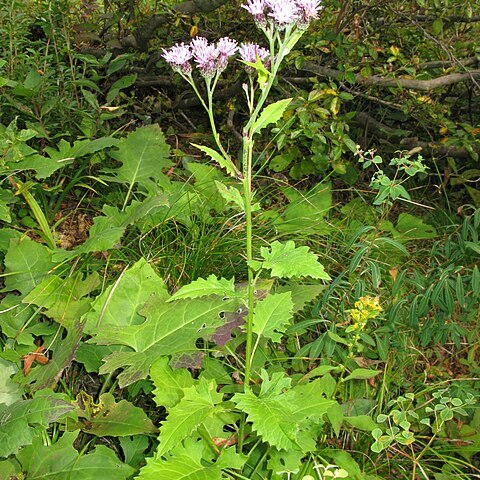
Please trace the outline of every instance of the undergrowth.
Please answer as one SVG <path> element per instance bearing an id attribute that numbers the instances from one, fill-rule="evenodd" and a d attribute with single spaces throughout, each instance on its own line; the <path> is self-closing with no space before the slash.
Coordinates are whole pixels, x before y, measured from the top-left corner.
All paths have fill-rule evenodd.
<path id="1" fill-rule="evenodd" d="M 0 145 L 0 283 L 0 478 L 12 480 L 49 478 L 62 479 L 293 479 L 469 479 L 479 477 L 480 417 L 478 406 L 480 290 L 479 254 L 480 210 L 465 204 L 455 214 L 415 195 L 436 175 L 418 153 L 400 151 L 388 160 L 373 150 L 364 152 L 346 135 L 337 155 L 350 155 L 362 184 L 347 187 L 329 174 L 294 183 L 302 176 L 301 149 L 286 157 L 282 151 L 294 137 L 278 138 L 289 129 L 290 99 L 266 102 L 281 63 L 305 32 L 303 24 L 256 20 L 270 47 L 239 64 L 246 69 L 245 110 L 249 112 L 238 160 L 222 143 L 226 131 L 215 124 L 213 93 L 224 64 L 210 71 L 195 57 L 198 73 L 164 55 L 201 97 L 213 134 L 201 137 L 212 146 L 180 144 L 174 134 L 165 134 L 158 124 L 142 125 L 134 120 L 133 73 L 120 74 L 133 60 L 132 55 L 94 57 L 77 54 L 71 43 L 72 28 L 61 7 L 49 2 L 46 17 L 27 11 L 24 3 L 13 0 L 0 15 L 2 33 Z M 329 142 L 346 132 L 340 121 L 330 130 Z M 277 145 L 276 157 L 266 136 L 271 125 Z M 277 174 L 292 163 L 291 177 Z M 290 124 L 307 121 L 300 115 Z"/>

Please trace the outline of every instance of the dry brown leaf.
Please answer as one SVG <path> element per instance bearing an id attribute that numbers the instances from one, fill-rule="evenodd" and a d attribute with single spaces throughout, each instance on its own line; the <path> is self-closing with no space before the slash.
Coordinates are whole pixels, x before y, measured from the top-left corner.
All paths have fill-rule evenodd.
<path id="1" fill-rule="evenodd" d="M 47 349 L 43 346 L 38 346 L 35 351 L 21 357 L 23 361 L 23 372 L 26 377 L 29 372 L 31 367 L 34 362 L 44 365 L 48 363 L 49 359 L 43 352 Z"/>

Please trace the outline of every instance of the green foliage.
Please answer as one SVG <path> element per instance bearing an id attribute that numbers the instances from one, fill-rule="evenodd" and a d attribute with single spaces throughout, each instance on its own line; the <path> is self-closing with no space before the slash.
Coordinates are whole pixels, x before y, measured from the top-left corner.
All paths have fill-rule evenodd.
<path id="1" fill-rule="evenodd" d="M 13 0 L 0 13 L 0 100 L 0 310 L 0 478 L 217 479 L 249 478 L 305 480 L 335 478 L 379 480 L 394 476 L 468 479 L 477 472 L 480 443 L 478 403 L 479 211 L 465 204 L 477 199 L 476 97 L 465 88 L 472 79 L 425 92 L 400 86 L 404 80 L 422 81 L 457 72 L 472 65 L 478 53 L 469 36 L 478 29 L 471 1 L 423 2 L 363 5 L 361 18 L 355 13 L 359 2 L 325 4 L 318 25 L 307 31 L 283 30 L 269 40 L 270 62 L 247 63 L 246 104 L 237 98 L 228 101 L 229 119 L 216 127 L 217 78 L 197 89 L 210 124 L 200 122 L 195 104 L 183 93 L 170 105 L 166 99 L 177 85 L 159 74 L 162 64 L 135 53 L 120 53 L 124 37 L 151 7 L 130 1 L 129 12 L 115 0 L 99 11 L 95 2 Z M 203 15 L 193 15 L 194 28 L 180 14 L 176 26 L 206 31 Z M 107 37 L 93 33 L 100 22 L 116 52 L 98 55 Z M 281 62 L 298 41 L 303 45 L 288 68 L 281 70 Z M 309 63 L 310 57 L 328 69 L 326 82 Z M 188 116 L 170 114 L 170 106 L 189 104 Z M 180 118 L 197 128 L 187 138 Z M 273 86 L 286 99 L 267 99 Z M 451 11 L 468 19 L 459 29 Z M 300 72 L 287 80 L 278 77 L 295 68 Z M 193 157 L 191 145 L 211 159 Z M 239 116 L 248 116 L 244 129 L 238 129 Z M 240 13 L 241 31 L 252 38 Z M 160 97 L 148 84 L 159 81 Z M 75 239 L 67 246 L 61 241 L 65 234 Z M 387 89 L 374 82 L 392 79 Z M 128 41 L 141 37 L 141 26 Z M 172 35 L 160 26 L 158 36 Z M 240 143 L 230 132 L 240 132 Z"/>
<path id="2" fill-rule="evenodd" d="M 110 479 L 114 477 L 120 479 L 126 479 L 134 473 L 134 469 L 123 463 L 118 459 L 113 451 L 107 447 L 102 445 L 97 446 L 94 451 L 85 455 L 79 455 L 72 444 L 77 437 L 79 431 L 74 432 L 65 432 L 59 440 L 52 445 L 44 445 L 41 438 L 37 437 L 31 446 L 23 449 L 18 456 L 23 471 L 27 473 L 29 479 L 39 479 L 46 478 L 59 479 L 75 476 L 86 480 L 101 479 Z"/>

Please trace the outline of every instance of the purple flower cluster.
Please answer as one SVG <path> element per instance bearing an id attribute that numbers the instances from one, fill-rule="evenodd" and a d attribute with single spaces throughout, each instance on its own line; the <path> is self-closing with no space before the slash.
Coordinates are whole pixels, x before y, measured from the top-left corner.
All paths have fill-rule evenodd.
<path id="1" fill-rule="evenodd" d="M 202 76 L 209 79 L 222 72 L 227 67 L 229 58 L 239 49 L 236 41 L 227 37 L 221 38 L 216 44 L 208 42 L 207 38 L 197 37 L 191 41 L 190 45 L 181 44 L 177 44 L 169 49 L 163 49 L 162 57 L 169 63 L 174 70 L 187 76 L 190 76 L 192 72 L 192 66 L 189 60 L 193 59 Z"/>
<path id="2" fill-rule="evenodd" d="M 247 42 L 240 45 L 239 52 L 240 56 L 242 60 L 251 63 L 256 63 L 258 57 L 262 61 L 268 59 L 265 66 L 268 66 L 270 53 L 264 48 L 254 43 Z M 244 67 L 248 73 L 253 73 L 254 69 L 248 65 Z"/>
<path id="3" fill-rule="evenodd" d="M 266 27 L 269 23 L 278 29 L 283 29 L 288 26 L 292 25 L 296 25 L 300 28 L 306 28 L 312 19 L 317 18 L 318 11 L 320 8 L 320 0 L 247 0 L 246 4 L 242 5 L 253 17 L 258 26 L 262 28 Z"/>

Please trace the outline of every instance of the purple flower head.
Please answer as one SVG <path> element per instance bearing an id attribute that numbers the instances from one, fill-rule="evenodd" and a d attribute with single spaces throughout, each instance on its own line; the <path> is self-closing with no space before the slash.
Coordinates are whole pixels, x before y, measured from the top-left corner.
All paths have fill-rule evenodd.
<path id="1" fill-rule="evenodd" d="M 162 57 L 170 64 L 174 71 L 179 72 L 183 74 L 188 76 L 191 74 L 192 68 L 190 61 L 193 55 L 191 48 L 183 43 L 179 44 L 178 43 L 169 49 L 163 49 Z"/>
<path id="2" fill-rule="evenodd" d="M 217 73 L 222 72 L 227 66 L 229 57 L 235 54 L 238 49 L 238 45 L 236 40 L 231 39 L 227 37 L 222 37 L 217 43 L 216 47 L 219 53 L 217 61 L 216 68 Z"/>
<path id="3" fill-rule="evenodd" d="M 278 29 L 282 29 L 289 25 L 296 23 L 300 18 L 300 10 L 295 1 L 296 0 L 265 0 L 268 7 L 269 7 L 268 16 L 273 22 L 273 23 Z"/>
<path id="4" fill-rule="evenodd" d="M 251 63 L 256 63 L 258 57 L 263 61 L 268 58 L 268 64 L 270 53 L 264 48 L 254 43 L 249 42 L 241 44 L 239 50 L 240 56 L 242 60 Z M 247 65 L 246 64 L 245 69 L 248 73 L 253 73 L 255 69 Z"/>
<path id="5" fill-rule="evenodd" d="M 191 44 L 194 60 L 202 76 L 206 78 L 213 78 L 217 70 L 217 59 L 221 53 L 214 44 L 209 44 L 206 38 L 198 37 L 192 40 Z"/>
<path id="6" fill-rule="evenodd" d="M 317 18 L 318 14 L 318 10 L 320 9 L 320 0 L 296 0 L 296 2 L 300 11 L 300 18 L 298 24 L 300 28 L 306 28 L 312 19 Z"/>
<path id="7" fill-rule="evenodd" d="M 262 27 L 266 27 L 266 19 L 265 12 L 266 4 L 265 0 L 247 0 L 247 4 L 242 5 L 242 8 L 245 8 L 253 17 L 258 26 Z"/>

